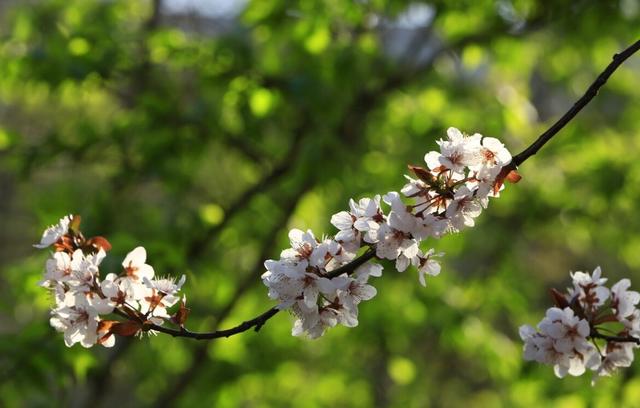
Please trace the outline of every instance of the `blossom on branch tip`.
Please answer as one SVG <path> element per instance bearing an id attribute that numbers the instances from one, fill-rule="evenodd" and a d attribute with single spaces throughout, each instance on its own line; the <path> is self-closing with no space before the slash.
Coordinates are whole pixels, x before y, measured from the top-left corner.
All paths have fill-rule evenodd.
<path id="1" fill-rule="evenodd" d="M 524 342 L 524 359 L 554 366 L 554 371 L 559 378 L 569 374 L 575 376 L 581 375 L 588 369 L 594 371 L 594 379 L 601 376 L 609 376 L 620 367 L 628 367 L 633 360 L 633 352 L 640 344 L 640 319 L 640 312 L 636 307 L 640 299 L 638 292 L 628 290 L 631 284 L 628 279 L 622 279 L 610 289 L 604 286 L 608 279 L 601 277 L 601 270 L 599 266 L 591 273 L 579 272 L 571 273 L 573 287 L 567 289 L 566 296 L 553 288 L 551 292 L 557 307 L 548 308 L 545 318 L 538 324 L 538 331 L 527 325 L 520 327 L 520 335 Z"/>
<path id="2" fill-rule="evenodd" d="M 269 260 L 265 262 L 266 271 L 262 276 L 263 283 L 267 286 L 269 298 L 279 301 L 277 308 L 291 310 L 296 317 L 293 335 L 305 334 L 313 338 L 322 335 L 326 329 L 339 324 L 352 327 L 357 323 L 357 304 L 375 295 L 375 289 L 365 283 L 368 276 L 379 276 L 383 268 L 372 260 L 338 277 L 331 272 L 348 265 L 365 246 L 376 258 L 394 261 L 396 270 L 401 272 L 412 266 L 418 270 L 419 283 L 426 286 L 426 276 L 439 275 L 441 267 L 435 258 L 441 256 L 432 249 L 424 252 L 419 248 L 423 240 L 440 238 L 447 233 L 459 231 L 475 224 L 474 220 L 488 204 L 490 197 L 497 197 L 497 178 L 511 159 L 511 155 L 496 138 L 484 138 L 479 133 L 468 137 L 455 128 L 448 128 L 447 133 L 448 139 L 439 141 L 440 152 L 430 152 L 425 155 L 426 168 L 408 166 L 418 179 L 406 176 L 408 183 L 401 189 L 402 195 L 410 199 L 412 203 L 405 203 L 398 192 L 393 191 L 381 196 L 357 200 L 349 199 L 349 209 L 332 215 L 331 222 L 338 230 L 334 238 L 317 239 L 311 231 L 290 230 L 291 247 L 282 251 L 279 260 Z M 353 297 L 342 285 L 346 279 L 353 288 L 359 282 L 369 295 Z M 391 208 L 387 216 L 382 209 L 383 204 Z M 338 286 L 332 290 L 331 284 Z"/>
<path id="3" fill-rule="evenodd" d="M 54 244 L 61 238 L 68 233 L 70 223 L 73 217 L 72 215 L 67 215 L 59 220 L 58 224 L 52 225 L 46 229 L 43 233 L 41 238 L 40 243 L 32 245 L 36 248 L 43 249 L 48 247 Z"/>
<path id="4" fill-rule="evenodd" d="M 580 301 L 583 307 L 591 309 L 603 305 L 608 299 L 610 294 L 610 290 L 603 286 L 608 280 L 605 278 L 601 278 L 601 269 L 598 265 L 594 270 L 592 274 L 585 272 L 572 272 L 571 275 L 573 282 L 573 288 L 569 288 L 569 294 L 571 298 L 575 298 Z"/>
<path id="5" fill-rule="evenodd" d="M 417 268 L 419 275 L 419 281 L 422 286 L 426 286 L 426 275 L 432 276 L 436 276 L 440 273 L 441 269 L 441 264 L 433 257 L 442 257 L 445 253 L 438 253 L 436 254 L 434 249 L 430 249 L 424 254 L 420 251 L 417 256 L 418 260 Z"/>
<path id="6" fill-rule="evenodd" d="M 110 247 L 105 238 L 85 240 L 78 228 L 79 218 L 72 220 L 74 231 L 69 233 L 68 228 L 60 228 L 55 241 L 56 249 L 45 264 L 45 273 L 40 285 L 52 291 L 54 296 L 55 304 L 51 312 L 50 324 L 57 330 L 63 332 L 66 345 L 71 346 L 76 343 L 88 348 L 97 343 L 109 348 L 115 344 L 115 334 L 127 336 L 141 333 L 144 324 L 161 325 L 172 318 L 167 309 L 177 303 L 180 299 L 178 292 L 186 280 L 184 275 L 177 283 L 174 278 L 154 278 L 155 273 L 152 267 L 146 263 L 146 250 L 142 247 L 137 247 L 127 255 L 122 264 L 124 270 L 120 276 L 112 273 L 100 278 L 100 266 L 106 255 L 104 247 Z M 124 316 L 129 320 L 121 321 L 103 318 L 114 313 Z M 186 318 L 186 309 L 182 303 L 180 322 Z M 62 219 L 62 224 L 69 220 Z"/>
<path id="7" fill-rule="evenodd" d="M 535 361 L 545 364 L 553 365 L 555 374 L 561 378 L 567 375 L 580 376 L 588 369 L 595 369 L 600 363 L 600 357 L 594 345 L 589 342 L 587 338 L 589 334 L 589 325 L 587 321 L 576 316 L 570 308 L 561 309 L 557 308 L 549 308 L 545 317 L 538 325 L 538 332 L 530 326 L 521 326 L 520 335 L 525 342 L 524 351 L 524 360 Z"/>
<path id="8" fill-rule="evenodd" d="M 512 157 L 499 141 L 476 134 L 469 137 L 453 127 L 447 130 L 448 139 L 438 141 L 440 151 L 425 154 L 427 168 L 408 166 L 418 179 L 407 177 L 408 183 L 400 191 L 349 201 L 349 209 L 332 215 L 331 222 L 338 230 L 334 237 L 323 235 L 320 239 L 310 230 L 293 229 L 289 231 L 290 246 L 281 251 L 279 258 L 264 261 L 265 271 L 261 277 L 270 298 L 278 302 L 275 308 L 231 330 L 243 331 L 250 327 L 260 328 L 278 310 L 289 310 L 296 318 L 292 334 L 318 338 L 329 328 L 339 325 L 354 327 L 358 324 L 359 304 L 376 296 L 377 290 L 367 282 L 370 277 L 381 277 L 383 266 L 376 261 L 386 259 L 394 262 L 396 270 L 402 272 L 411 267 L 417 268 L 420 283 L 426 286 L 426 276 L 438 276 L 441 268 L 434 249 L 421 250 L 422 241 L 439 238 L 446 234 L 474 225 L 474 220 L 499 189 L 497 178 Z M 64 332 L 68 346 L 80 342 L 87 347 L 97 343 L 110 348 L 115 342 L 115 337 L 161 332 L 184 337 L 215 338 L 217 333 L 201 335 L 188 332 L 183 326 L 188 314 L 184 295 L 179 294 L 186 278 L 156 277 L 154 268 L 148 264 L 146 249 L 140 245 L 128 253 L 122 263 L 122 273 L 100 276 L 100 265 L 111 245 L 105 237 L 97 236 L 86 240 L 79 229 L 80 216 L 67 216 L 44 232 L 39 247 L 54 246 L 55 251 L 47 262 L 40 285 L 53 291 L 56 304 L 52 311 L 51 325 Z M 625 322 L 636 328 L 638 319 L 628 317 Z M 160 326 L 166 323 L 179 325 L 180 331 Z M 223 330 L 225 337 L 231 331 Z M 169 311 L 179 303 L 179 308 Z"/>

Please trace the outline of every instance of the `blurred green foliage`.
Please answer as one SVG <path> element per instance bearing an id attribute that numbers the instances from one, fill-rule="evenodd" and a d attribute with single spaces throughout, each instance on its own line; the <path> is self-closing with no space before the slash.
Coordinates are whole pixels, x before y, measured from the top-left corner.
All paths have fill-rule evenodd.
<path id="1" fill-rule="evenodd" d="M 569 270 L 593 269 L 598 264 L 613 281 L 625 276 L 640 286 L 640 218 L 637 213 L 640 196 L 640 59 L 637 55 L 616 72 L 599 96 L 553 141 L 521 167 L 522 181 L 509 187 L 480 218 L 478 227 L 431 244 L 446 254 L 442 274 L 420 287 L 414 270 L 398 275 L 390 264 L 376 285 L 380 295 L 363 305 L 357 329 L 336 328 L 315 342 L 290 336 L 292 317 L 279 314 L 260 331 L 205 343 L 165 336 L 119 341 L 113 350 L 68 348 L 48 324 L 49 296 L 37 285 L 47 254 L 31 249 L 43 228 L 67 213 L 82 214 L 86 233 L 106 235 L 115 247 L 103 268 L 114 271 L 125 254 L 136 245 L 144 245 L 158 274 L 188 274 L 185 289 L 192 312 L 189 327 L 204 330 L 233 325 L 272 306 L 260 281 L 263 260 L 287 245 L 287 228 L 313 228 L 317 235 L 332 232 L 329 215 L 346 207 L 348 199 L 401 188 L 407 163 L 419 164 L 448 126 L 498 137 L 516 154 L 576 100 L 616 52 L 640 37 L 640 1 L 436 1 L 429 3 L 378 0 L 358 1 L 283 0 L 238 2 L 236 13 L 210 15 L 182 12 L 157 0 L 57 0 L 21 2 L 0 0 L 0 345 L 0 406 L 131 406 L 460 407 L 640 407 L 639 363 L 592 389 L 587 378 L 556 379 L 550 368 L 522 362 L 517 326 L 539 321 L 548 303 L 546 289 L 567 286 Z"/>

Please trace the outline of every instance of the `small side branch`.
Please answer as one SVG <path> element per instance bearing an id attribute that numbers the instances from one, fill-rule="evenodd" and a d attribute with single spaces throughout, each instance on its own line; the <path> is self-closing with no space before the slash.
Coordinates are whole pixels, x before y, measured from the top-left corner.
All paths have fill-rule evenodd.
<path id="1" fill-rule="evenodd" d="M 186 329 L 178 330 L 167 328 L 153 324 L 147 326 L 148 329 L 168 334 L 174 337 L 185 337 L 200 340 L 209 340 L 224 337 L 228 337 L 247 331 L 252 328 L 257 332 L 270 318 L 274 316 L 280 311 L 277 307 L 274 307 L 253 319 L 244 322 L 237 326 L 230 329 L 220 330 L 212 332 L 202 333 L 192 332 Z"/>
<path id="2" fill-rule="evenodd" d="M 590 337 L 605 340 L 609 342 L 627 343 L 631 342 L 640 345 L 640 339 L 632 336 L 611 336 L 602 334 L 594 330 L 590 335 Z"/>
<path id="3" fill-rule="evenodd" d="M 200 333 L 196 332 L 192 332 L 186 329 L 173 329 L 153 324 L 146 324 L 144 329 L 158 331 L 176 337 L 183 337 L 201 340 L 209 340 L 224 337 L 228 337 L 253 329 L 258 332 L 266 322 L 280 311 L 277 307 L 273 307 L 255 318 L 246 321 L 232 328 L 228 329 Z M 330 272 L 326 277 L 330 279 L 334 278 L 343 274 L 351 275 L 356 269 L 375 257 L 376 252 L 374 247 L 370 247 L 364 254 L 345 265 Z"/>

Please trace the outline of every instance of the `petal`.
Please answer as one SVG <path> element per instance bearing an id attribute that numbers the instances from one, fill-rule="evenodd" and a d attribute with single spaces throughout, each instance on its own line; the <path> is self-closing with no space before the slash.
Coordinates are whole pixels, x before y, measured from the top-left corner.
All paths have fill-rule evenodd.
<path id="1" fill-rule="evenodd" d="M 340 230 L 344 230 L 349 229 L 353 226 L 353 219 L 351 214 L 345 211 L 340 212 L 335 214 L 331 217 L 331 224 Z"/>
<path id="2" fill-rule="evenodd" d="M 126 268 L 130 266 L 136 266 L 144 264 L 147 256 L 145 248 L 141 246 L 139 246 L 127 254 L 127 255 L 121 265 Z"/>

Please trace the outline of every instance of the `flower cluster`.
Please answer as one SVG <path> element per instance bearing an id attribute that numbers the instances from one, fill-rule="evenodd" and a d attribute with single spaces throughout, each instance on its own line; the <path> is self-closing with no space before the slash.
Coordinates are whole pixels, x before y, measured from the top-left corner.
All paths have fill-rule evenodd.
<path id="1" fill-rule="evenodd" d="M 333 238 L 317 239 L 311 231 L 292 230 L 289 235 L 291 247 L 282 251 L 279 260 L 265 261 L 266 272 L 261 276 L 269 291 L 269 297 L 279 302 L 278 308 L 290 310 L 296 317 L 293 330 L 294 335 L 306 334 L 312 338 L 320 337 L 327 328 L 340 324 L 351 328 L 358 324 L 358 304 L 375 296 L 376 290 L 367 283 L 370 276 L 380 276 L 383 268 L 371 258 L 395 260 L 395 268 L 402 273 L 411 265 L 417 269 L 420 283 L 426 286 L 426 276 L 439 274 L 440 266 L 436 258 L 442 255 L 433 249 L 423 251 L 420 247 L 421 242 L 430 238 L 437 239 L 447 233 L 456 232 L 476 224 L 474 220 L 488 204 L 489 198 L 498 196 L 504 180 L 517 181 L 518 175 L 507 167 L 511 160 L 510 152 L 496 139 L 479 135 L 465 136 L 458 129 L 448 128 L 448 139 L 438 141 L 440 151 L 427 152 L 425 159 L 427 167 L 409 166 L 416 179 L 407 176 L 408 182 L 400 192 L 412 202 L 406 204 L 397 191 L 349 202 L 349 211 L 342 211 L 331 216 L 331 223 L 339 230 Z M 357 268 L 347 268 L 366 247 L 366 262 Z M 387 214 L 383 209 L 383 204 L 389 209 Z"/>
<path id="2" fill-rule="evenodd" d="M 173 316 L 166 310 L 180 301 L 178 293 L 185 280 L 184 274 L 178 283 L 172 278 L 156 278 L 153 267 L 146 263 L 146 250 L 142 247 L 137 247 L 127 255 L 122 264 L 122 272 L 118 275 L 111 273 L 101 279 L 99 267 L 111 246 L 104 237 L 85 238 L 79 230 L 80 217 L 70 215 L 61 219 L 58 224 L 46 229 L 39 244 L 33 245 L 38 248 L 52 247 L 54 251 L 46 262 L 44 279 L 39 284 L 52 291 L 56 303 L 51 312 L 50 324 L 58 331 L 63 332 L 66 345 L 71 346 L 76 343 L 88 348 L 97 343 L 110 348 L 115 342 L 115 334 L 129 336 L 148 330 L 148 324 L 162 325 L 167 319 L 181 325 L 186 317 L 183 297 L 178 313 Z M 118 314 L 128 320 L 122 321 L 104 318 L 112 314 Z"/>
<path id="3" fill-rule="evenodd" d="M 623 279 L 615 284 L 610 289 L 604 286 L 608 279 L 601 277 L 601 271 L 598 266 L 591 274 L 583 272 L 572 273 L 573 285 L 563 294 L 553 289 L 552 293 L 556 306 L 547 310 L 546 317 L 537 325 L 537 330 L 527 324 L 520 328 L 520 335 L 524 342 L 524 359 L 554 366 L 555 374 L 561 378 L 568 374 L 575 376 L 582 375 L 588 369 L 594 371 L 596 376 L 609 376 L 619 368 L 630 366 L 633 360 L 633 350 L 640 346 L 640 310 L 636 307 L 640 300 L 640 292 L 629 291 L 630 283 L 629 279 Z"/>
<path id="4" fill-rule="evenodd" d="M 383 267 L 374 259 L 395 261 L 395 269 L 403 273 L 410 265 L 417 269 L 419 282 L 426 287 L 426 277 L 440 274 L 440 266 L 436 258 L 443 256 L 434 249 L 423 250 L 420 243 L 430 238 L 436 239 L 474 225 L 474 220 L 488 204 L 489 198 L 498 196 L 505 180 L 516 182 L 519 176 L 510 168 L 511 155 L 499 140 L 475 134 L 469 137 L 453 127 L 447 130 L 448 139 L 438 141 L 440 151 L 425 154 L 426 167 L 408 166 L 417 178 L 407 177 L 408 182 L 399 193 L 394 192 L 349 202 L 349 210 L 332 215 L 331 222 L 338 230 L 334 237 L 316 238 L 312 231 L 290 230 L 290 248 L 283 250 L 278 260 L 267 260 L 264 265 L 267 270 L 262 276 L 270 298 L 278 301 L 277 310 L 290 310 L 296 317 L 292 334 L 318 338 L 329 328 L 340 324 L 350 328 L 358 325 L 358 304 L 374 297 L 377 293 L 368 278 L 381 276 Z M 104 237 L 85 239 L 79 229 L 80 216 L 65 216 L 58 224 L 46 229 L 37 248 L 53 248 L 41 285 L 53 291 L 55 302 L 50 321 L 53 327 L 64 333 L 66 344 L 70 346 L 78 342 L 87 348 L 97 343 L 112 347 L 115 341 L 114 334 L 129 336 L 144 332 L 162 331 L 169 334 L 203 338 L 215 338 L 217 333 L 203 335 L 189 332 L 182 326 L 188 314 L 183 296 L 179 309 L 172 315 L 167 311 L 181 300 L 178 292 L 186 279 L 157 278 L 153 268 L 146 263 L 146 251 L 140 246 L 126 255 L 121 273 L 100 276 L 99 266 L 111 247 Z M 181 326 L 179 331 L 159 326 L 168 321 Z M 245 326 L 259 328 L 265 321 L 257 318 Z M 109 319 L 104 315 L 117 315 L 127 320 L 122 321 Z M 410 201 L 404 202 L 401 193 Z M 236 328 L 239 333 L 247 328 Z"/>

